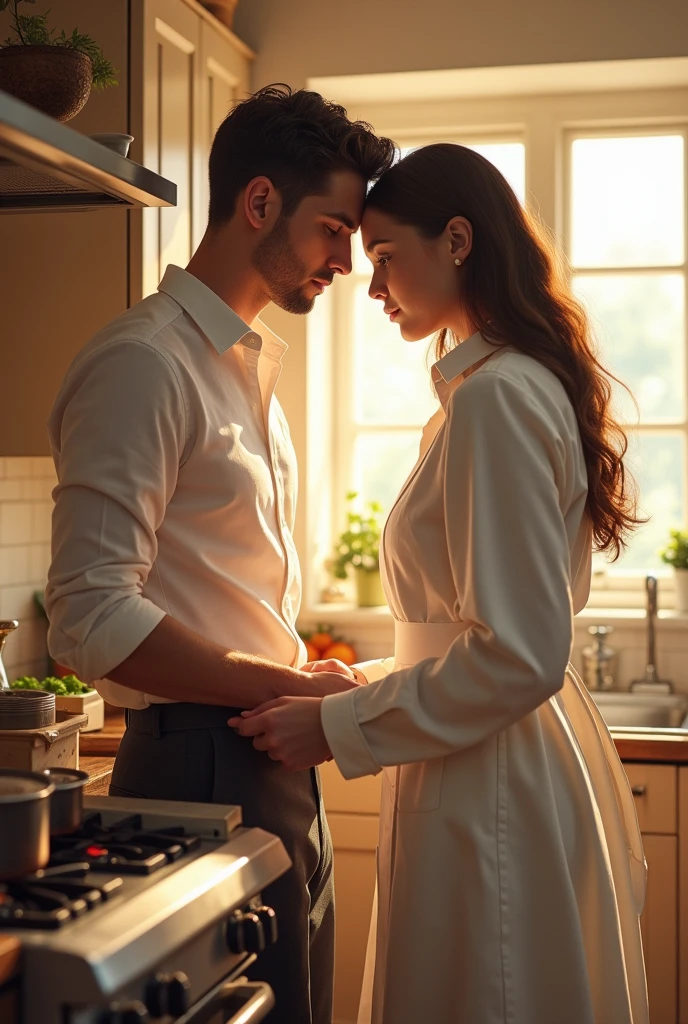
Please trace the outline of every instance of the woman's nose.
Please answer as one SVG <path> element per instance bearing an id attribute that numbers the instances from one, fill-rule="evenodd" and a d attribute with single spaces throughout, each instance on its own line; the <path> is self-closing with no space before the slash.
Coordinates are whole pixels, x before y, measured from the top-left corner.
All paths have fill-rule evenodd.
<path id="1" fill-rule="evenodd" d="M 387 289 L 377 277 L 375 273 L 373 274 L 368 292 L 370 298 L 384 300 L 387 294 Z"/>

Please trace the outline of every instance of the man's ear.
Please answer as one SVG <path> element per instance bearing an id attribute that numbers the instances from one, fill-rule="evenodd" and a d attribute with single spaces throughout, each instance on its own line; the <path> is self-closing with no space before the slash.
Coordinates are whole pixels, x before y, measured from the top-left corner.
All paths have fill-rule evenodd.
<path id="1" fill-rule="evenodd" d="M 281 213 L 282 205 L 281 196 L 274 187 L 269 178 L 261 176 L 253 179 L 248 183 L 244 192 L 244 211 L 249 224 L 257 230 L 271 229 Z"/>

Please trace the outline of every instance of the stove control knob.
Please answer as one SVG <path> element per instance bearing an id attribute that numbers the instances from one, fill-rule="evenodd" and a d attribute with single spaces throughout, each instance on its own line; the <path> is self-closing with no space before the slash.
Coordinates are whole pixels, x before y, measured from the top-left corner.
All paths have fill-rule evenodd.
<path id="1" fill-rule="evenodd" d="M 190 983 L 188 977 L 182 972 L 176 972 L 170 975 L 160 973 L 147 985 L 145 998 L 147 1007 L 154 1019 L 162 1018 L 168 1015 L 179 1017 L 186 1013 L 189 1007 L 189 999 Z"/>
<path id="2" fill-rule="evenodd" d="M 167 997 L 168 1013 L 174 1017 L 180 1017 L 188 1011 L 190 1003 L 190 982 L 187 976 L 182 972 L 176 972 L 171 975 L 167 984 Z"/>
<path id="3" fill-rule="evenodd" d="M 266 947 L 266 939 L 263 929 L 263 925 L 258 915 L 253 912 L 237 912 L 227 921 L 226 938 L 229 951 L 236 954 L 251 953 L 261 953 Z"/>
<path id="4" fill-rule="evenodd" d="M 150 1020 L 147 1008 L 139 1001 L 112 1004 L 110 1008 L 100 1019 L 99 1024 L 147 1024 Z"/>
<path id="5" fill-rule="evenodd" d="M 270 907 L 264 905 L 255 909 L 256 914 L 262 923 L 266 946 L 271 945 L 277 942 L 278 934 L 278 930 L 277 917 L 275 911 Z"/>

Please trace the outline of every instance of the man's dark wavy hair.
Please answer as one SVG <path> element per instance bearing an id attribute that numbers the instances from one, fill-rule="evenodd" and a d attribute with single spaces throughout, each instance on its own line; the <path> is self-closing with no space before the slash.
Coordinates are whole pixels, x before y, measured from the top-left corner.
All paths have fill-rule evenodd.
<path id="1" fill-rule="evenodd" d="M 219 127 L 214 139 L 209 160 L 209 178 L 210 188 L 209 221 L 211 226 L 221 225 L 233 216 L 239 194 L 256 176 L 267 176 L 282 196 L 283 215 L 291 216 L 305 196 L 324 194 L 331 174 L 342 169 L 357 172 L 367 182 L 377 180 L 393 163 L 396 147 L 391 140 L 377 136 L 370 125 L 361 121 L 352 122 L 341 105 L 328 101 L 316 92 L 302 90 L 294 91 L 285 84 L 273 84 L 265 87 L 235 106 Z"/>

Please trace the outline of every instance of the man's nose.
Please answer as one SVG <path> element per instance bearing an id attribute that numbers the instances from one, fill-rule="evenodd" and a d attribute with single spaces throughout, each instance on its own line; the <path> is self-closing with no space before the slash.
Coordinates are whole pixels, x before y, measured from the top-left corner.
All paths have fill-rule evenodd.
<path id="1" fill-rule="evenodd" d="M 339 243 L 328 261 L 328 267 L 333 271 L 345 275 L 351 274 L 352 268 L 352 251 L 350 237 Z"/>

